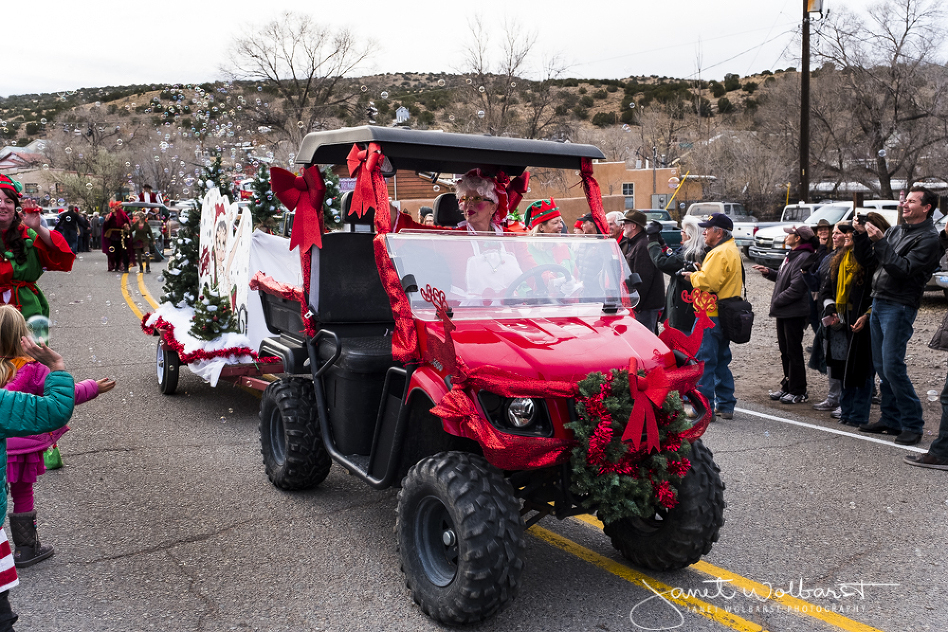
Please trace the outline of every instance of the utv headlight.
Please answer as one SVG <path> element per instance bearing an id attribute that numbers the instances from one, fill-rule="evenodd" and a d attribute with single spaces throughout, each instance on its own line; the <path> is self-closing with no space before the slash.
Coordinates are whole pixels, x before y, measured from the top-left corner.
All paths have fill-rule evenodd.
<path id="1" fill-rule="evenodd" d="M 506 413 L 509 423 L 516 428 L 524 428 L 530 425 L 534 421 L 536 414 L 536 408 L 532 399 L 526 398 L 517 398 L 510 401 L 507 407 Z"/>

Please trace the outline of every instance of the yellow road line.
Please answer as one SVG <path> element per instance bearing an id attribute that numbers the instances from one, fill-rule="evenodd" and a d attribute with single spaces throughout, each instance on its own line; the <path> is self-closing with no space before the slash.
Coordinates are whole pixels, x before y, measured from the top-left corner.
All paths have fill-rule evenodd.
<path id="1" fill-rule="evenodd" d="M 138 308 L 132 299 L 127 287 L 127 280 L 130 273 L 123 273 L 122 277 L 121 288 L 122 294 L 132 311 L 136 316 L 139 322 L 142 320 L 143 316 L 142 312 Z"/>
<path id="2" fill-rule="evenodd" d="M 761 626 L 688 594 L 680 589 L 676 589 L 626 566 L 592 551 L 544 528 L 534 525 L 529 529 L 529 533 L 573 555 L 629 582 L 647 589 L 664 601 L 682 606 L 687 612 L 700 615 L 740 632 L 761 632 L 765 629 Z"/>
<path id="3" fill-rule="evenodd" d="M 153 309 L 158 309 L 158 304 L 152 297 L 148 291 L 144 283 L 144 276 L 140 273 L 136 276 L 138 276 L 138 283 L 139 289 L 142 295 L 147 302 L 151 305 Z"/>
<path id="4" fill-rule="evenodd" d="M 695 570 L 720 579 L 728 580 L 728 585 L 742 590 L 744 595 L 748 595 L 758 601 L 766 598 L 782 605 L 790 612 L 813 617 L 847 632 L 881 632 L 880 630 L 816 606 L 804 600 L 784 594 L 780 591 L 770 586 L 764 585 L 703 561 L 699 561 L 690 567 Z M 600 530 L 603 526 L 602 522 L 590 515 L 581 515 L 576 518 Z"/>

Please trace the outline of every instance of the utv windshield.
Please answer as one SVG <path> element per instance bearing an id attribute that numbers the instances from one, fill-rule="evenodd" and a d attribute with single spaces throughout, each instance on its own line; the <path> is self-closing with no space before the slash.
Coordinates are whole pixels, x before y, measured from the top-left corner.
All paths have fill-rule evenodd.
<path id="1" fill-rule="evenodd" d="M 432 305 L 424 297 L 432 288 L 443 292 L 455 318 L 485 318 L 485 309 L 494 317 L 523 314 L 523 309 L 538 310 L 536 315 L 550 311 L 614 311 L 623 305 L 623 297 L 628 295 L 623 281 L 629 276 L 629 268 L 614 239 L 568 235 L 480 235 L 418 231 L 385 235 L 386 245 L 416 316 L 427 321 L 435 317 Z"/>

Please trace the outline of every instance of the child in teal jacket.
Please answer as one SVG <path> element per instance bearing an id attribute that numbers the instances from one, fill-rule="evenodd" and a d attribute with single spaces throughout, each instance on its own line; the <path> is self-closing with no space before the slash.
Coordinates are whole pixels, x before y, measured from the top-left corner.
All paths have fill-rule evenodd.
<path id="1" fill-rule="evenodd" d="M 44 345 L 34 343 L 28 336 L 25 320 L 17 310 L 4 306 L 0 311 L 0 387 L 16 373 L 12 362 L 14 358 L 28 355 L 47 366 L 52 372 L 46 377 L 44 395 L 40 396 L 0 389 L 0 483 L 6 487 L 6 437 L 33 435 L 56 430 L 68 422 L 73 412 L 75 387 L 73 377 L 66 372 L 62 356 Z M 17 618 L 9 604 L 8 591 L 18 584 L 12 551 L 5 534 L 0 529 L 0 632 L 12 631 Z M 0 515 L 6 516 L 6 492 L 0 495 Z"/>

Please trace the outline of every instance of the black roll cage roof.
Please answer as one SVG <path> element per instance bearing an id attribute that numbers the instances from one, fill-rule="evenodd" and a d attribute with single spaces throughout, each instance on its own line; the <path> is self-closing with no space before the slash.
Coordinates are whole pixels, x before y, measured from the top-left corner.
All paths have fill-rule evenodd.
<path id="1" fill-rule="evenodd" d="M 353 144 L 364 146 L 371 142 L 378 143 L 395 170 L 412 170 L 417 172 L 462 173 L 477 167 L 501 168 L 510 177 L 518 176 L 528 167 L 542 168 L 579 169 L 583 158 L 594 160 L 606 158 L 601 150 L 593 145 L 565 143 L 550 141 L 371 126 L 362 126 L 309 133 L 303 140 L 295 160 L 296 164 L 344 164 Z"/>

